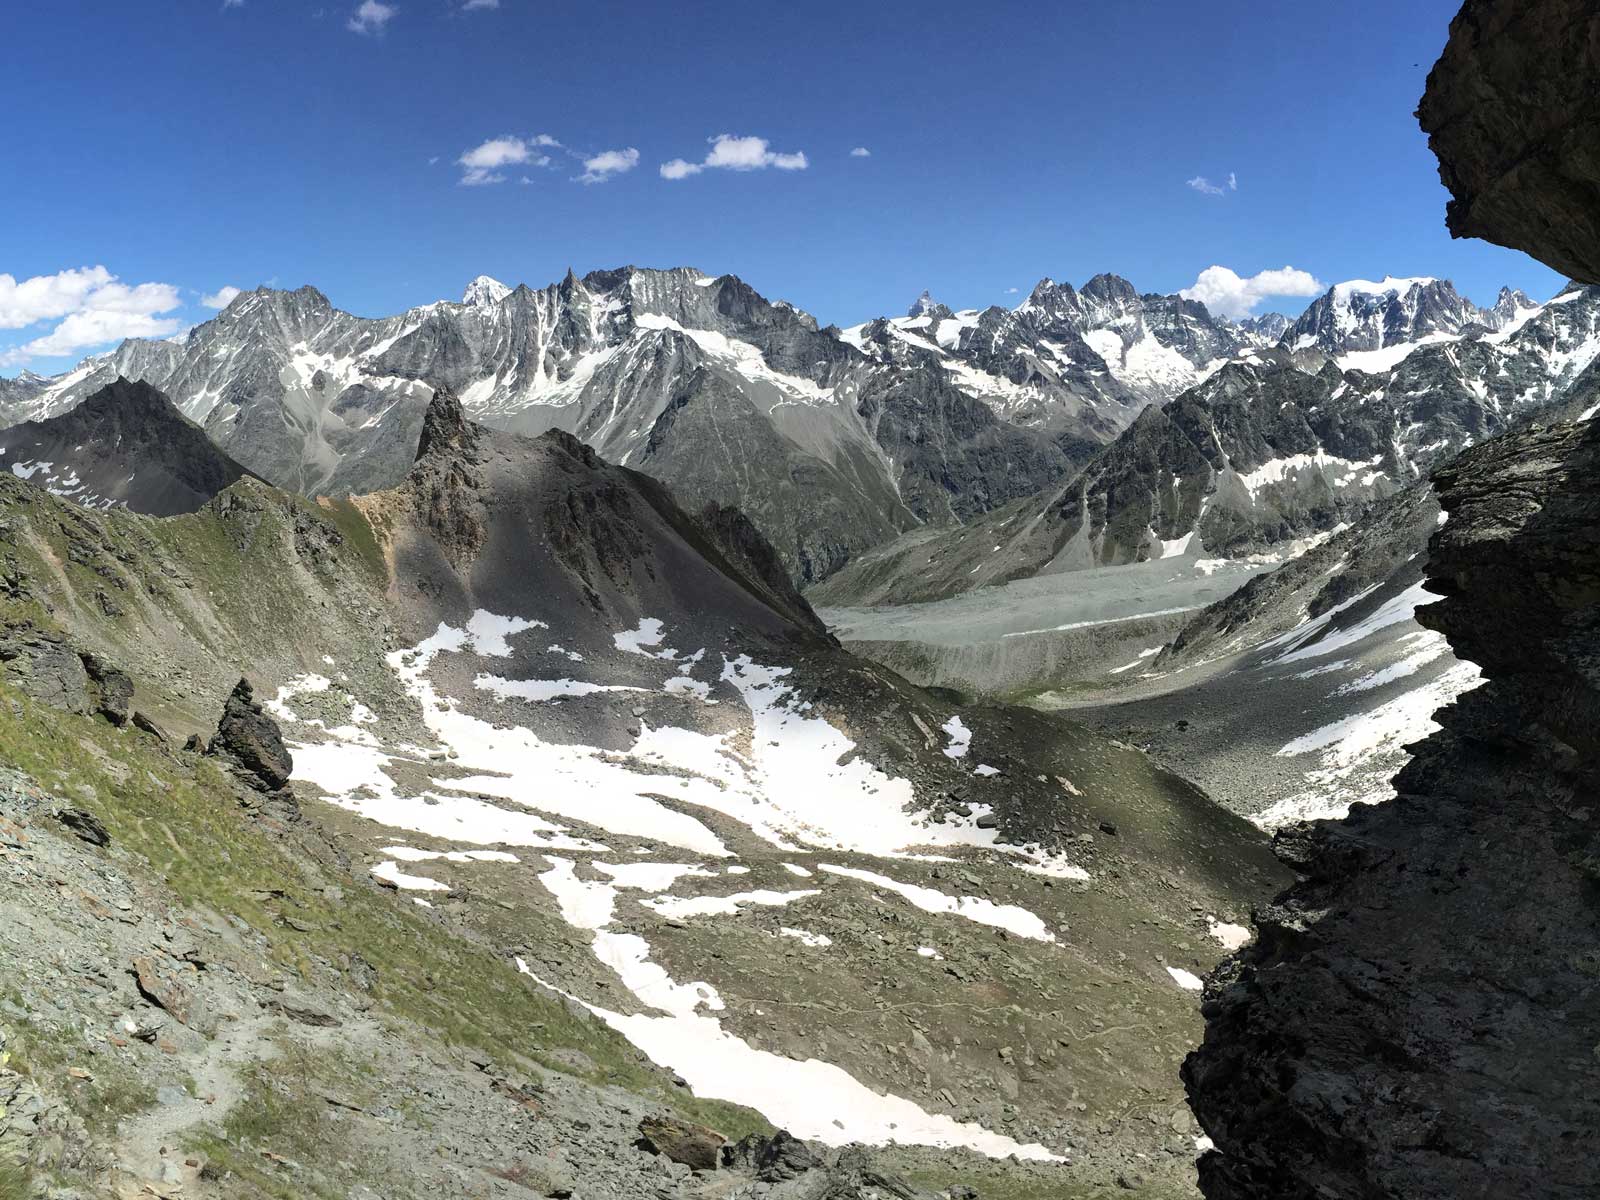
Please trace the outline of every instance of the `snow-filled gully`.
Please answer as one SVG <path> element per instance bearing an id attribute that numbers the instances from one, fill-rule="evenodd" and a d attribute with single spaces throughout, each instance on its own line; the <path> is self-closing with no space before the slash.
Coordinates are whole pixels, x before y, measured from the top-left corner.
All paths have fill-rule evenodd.
<path id="1" fill-rule="evenodd" d="M 373 873 L 396 888 L 443 896 L 448 886 L 414 872 L 430 862 L 517 862 L 518 856 L 490 846 L 534 849 L 548 866 L 538 876 L 566 923 L 589 934 L 592 954 L 645 1010 L 625 1015 L 571 996 L 658 1063 L 680 1073 L 697 1094 L 750 1106 L 797 1135 L 832 1144 L 920 1144 L 1041 1160 L 1058 1159 L 1050 1150 L 924 1110 L 909 1099 L 877 1093 L 837 1066 L 814 1059 L 800 1062 L 759 1050 L 722 1028 L 723 1001 L 711 984 L 675 980 L 655 961 L 645 937 L 618 928 L 621 892 L 633 892 L 624 910 L 674 920 L 707 916 L 734 919 L 761 908 L 784 911 L 782 934 L 825 954 L 831 940 L 805 929 L 804 909 L 833 889 L 865 885 L 942 919 L 970 922 L 1049 946 L 1057 940 L 1044 921 L 1021 906 L 950 894 L 892 877 L 893 864 L 957 848 L 984 849 L 1026 873 L 1086 881 L 1089 875 L 1071 862 L 1001 843 L 973 819 L 932 821 L 912 811 L 913 787 L 855 754 L 852 739 L 797 700 L 785 668 L 727 656 L 716 666 L 666 646 L 662 623 L 651 618 L 615 636 L 616 650 L 658 660 L 666 677 L 659 691 L 691 709 L 737 695 L 749 712 L 749 739 L 641 722 L 627 753 L 544 740 L 525 726 L 482 720 L 436 689 L 429 670 L 444 656 L 510 657 L 509 637 L 546 626 L 541 622 L 478 611 L 462 629 L 443 624 L 413 649 L 389 654 L 388 665 L 418 704 L 436 748 L 378 745 L 370 726 L 299 722 L 325 740 L 294 745 L 295 777 L 318 786 L 333 803 L 382 824 L 468 848 L 443 852 L 389 845 Z M 699 895 L 667 894 L 711 879 L 749 872 L 695 809 L 732 818 L 784 856 L 843 854 L 872 856 L 884 872 L 819 860 L 778 863 L 796 886 Z M 555 680 L 511 681 L 482 672 L 474 685 L 512 710 L 612 692 L 630 706 L 645 689 Z M 397 763 L 424 768 L 443 757 L 452 769 L 419 796 L 404 794 L 385 768 Z M 293 722 L 295 698 L 333 687 L 324 676 L 308 676 L 281 689 L 273 711 Z M 957 716 L 945 725 L 949 757 L 964 757 L 972 736 Z M 657 849 L 679 855 L 677 862 L 620 858 Z M 618 851 L 605 838 L 648 843 Z M 518 960 L 519 970 L 561 992 Z"/>

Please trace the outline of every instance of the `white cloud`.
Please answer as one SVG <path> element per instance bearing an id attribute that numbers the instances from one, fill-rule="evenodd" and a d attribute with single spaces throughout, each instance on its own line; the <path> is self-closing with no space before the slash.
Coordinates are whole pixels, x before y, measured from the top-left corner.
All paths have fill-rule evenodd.
<path id="1" fill-rule="evenodd" d="M 166 336 L 179 331 L 180 320 L 163 316 L 182 305 L 177 287 L 163 283 L 124 284 L 102 266 L 66 270 L 50 276 L 37 276 L 19 282 L 8 274 L 0 274 L 0 328 L 23 328 L 44 321 L 60 319 L 56 327 L 28 342 L 0 353 L 0 362 L 10 366 L 33 358 L 58 356 L 128 337 Z"/>
<path id="2" fill-rule="evenodd" d="M 202 296 L 200 302 L 202 306 L 219 310 L 224 308 L 241 293 L 241 288 L 229 285 L 219 288 L 216 292 Z"/>
<path id="3" fill-rule="evenodd" d="M 32 277 L 19 282 L 10 274 L 0 274 L 0 328 L 22 328 L 39 321 L 62 317 L 82 305 L 86 297 L 99 288 L 111 283 L 116 278 L 103 266 L 63 270 L 54 275 Z"/>
<path id="4" fill-rule="evenodd" d="M 722 169 L 748 171 L 771 167 L 781 170 L 804 170 L 810 165 L 804 152 L 783 153 L 771 151 L 767 140 L 761 137 L 720 134 L 708 139 L 712 148 L 701 163 L 692 163 L 680 158 L 663 163 L 658 170 L 662 178 L 670 180 L 682 179 L 708 169 Z"/>
<path id="5" fill-rule="evenodd" d="M 1225 189 L 1210 182 L 1205 176 L 1196 176 L 1186 181 L 1187 186 L 1205 195 L 1218 196 L 1224 194 Z"/>
<path id="6" fill-rule="evenodd" d="M 871 150 L 862 146 L 857 146 L 850 151 L 850 156 L 860 158 L 871 157 Z"/>
<path id="7" fill-rule="evenodd" d="M 505 176 L 496 169 L 509 165 L 528 164 L 541 156 L 536 155 L 530 143 L 519 137 L 507 135 L 491 139 L 463 153 L 457 161 L 464 171 L 460 183 L 464 186 L 478 186 L 502 182 Z"/>
<path id="8" fill-rule="evenodd" d="M 462 5 L 462 11 L 494 10 L 500 7 L 499 0 L 467 0 Z"/>
<path id="9" fill-rule="evenodd" d="M 222 0 L 221 8 L 224 10 L 236 8 L 242 8 L 246 0 Z"/>
<path id="10" fill-rule="evenodd" d="M 607 150 L 583 160 L 584 173 L 578 177 L 583 183 L 590 184 L 603 182 L 615 175 L 624 173 L 633 169 L 638 165 L 640 155 L 637 149 L 629 147 L 617 150 Z"/>
<path id="11" fill-rule="evenodd" d="M 378 0 L 365 0 L 354 12 L 345 26 L 352 32 L 365 35 L 381 35 L 388 24 L 399 11 L 396 5 L 383 3 Z"/>
<path id="12" fill-rule="evenodd" d="M 1229 268 L 1214 264 L 1200 272 L 1195 284 L 1180 291 L 1181 297 L 1201 301 L 1212 313 L 1232 319 L 1239 319 L 1251 314 L 1260 303 L 1269 297 L 1309 297 L 1319 295 L 1326 290 L 1326 286 L 1309 273 L 1289 266 L 1279 269 L 1264 270 L 1253 276 L 1242 277 Z"/>
<path id="13" fill-rule="evenodd" d="M 504 182 L 507 177 L 499 168 L 511 166 L 549 167 L 552 161 L 549 155 L 539 152 L 544 147 L 556 147 L 575 158 L 583 158 L 568 149 L 556 139 L 544 133 L 527 139 L 509 134 L 486 141 L 463 153 L 456 161 L 462 168 L 461 186 L 484 186 Z M 519 182 L 532 182 L 524 174 Z M 624 154 L 628 151 L 615 151 L 608 154 Z"/>
<path id="14" fill-rule="evenodd" d="M 1005 289 L 1006 294 L 1015 294 L 1019 293 L 1019 288 L 1014 286 Z"/>
<path id="15" fill-rule="evenodd" d="M 1237 180 L 1235 172 L 1230 172 L 1228 176 L 1227 185 L 1230 191 L 1237 191 Z"/>

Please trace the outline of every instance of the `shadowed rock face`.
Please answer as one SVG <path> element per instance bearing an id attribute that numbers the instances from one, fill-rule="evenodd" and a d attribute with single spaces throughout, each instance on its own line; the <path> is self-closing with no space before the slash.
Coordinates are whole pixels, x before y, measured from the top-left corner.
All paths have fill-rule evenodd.
<path id="1" fill-rule="evenodd" d="M 1600 816 L 1600 426 L 1591 421 L 1515 433 L 1483 443 L 1433 475 L 1448 522 L 1431 540 L 1427 586 L 1445 598 L 1416 614 L 1489 678 L 1436 717 L 1443 729 L 1417 746 L 1390 803 L 1280 833 L 1275 848 L 1303 879 L 1257 915 L 1258 942 L 1218 969 L 1207 983 L 1207 1039 L 1183 1067 L 1192 1106 L 1218 1148 L 1200 1161 L 1201 1186 L 1211 1200 L 1336 1200 L 1594 1196 L 1600 1164 Z M 1527 248 L 1555 267 L 1596 279 L 1600 262 L 1596 96 L 1600 94 L 1600 16 L 1590 3 L 1505 0 L 1464 6 L 1419 112 L 1453 192 L 1451 230 Z"/>
<path id="2" fill-rule="evenodd" d="M 226 702 L 217 733 L 210 742 L 207 753 L 228 760 L 235 768 L 235 773 L 252 788 L 269 792 L 284 788 L 288 783 L 293 767 L 292 759 L 283 742 L 278 726 L 255 700 L 252 687 L 247 680 L 241 678 Z"/>
<path id="3" fill-rule="evenodd" d="M 17 475 L 82 505 L 101 508 L 119 506 L 160 517 L 194 511 L 249 472 L 215 445 L 199 427 L 182 415 L 165 395 L 145 383 L 118 378 L 63 415 L 13 426 L 3 431 L 4 463 Z"/>
<path id="4" fill-rule="evenodd" d="M 1437 717 L 1445 729 L 1424 742 L 1396 781 L 1397 800 L 1280 834 L 1276 849 L 1305 879 L 1257 916 L 1258 942 L 1211 978 L 1206 1042 L 1184 1066 L 1191 1100 L 1220 1151 L 1201 1160 L 1202 1186 L 1215 1198 L 1590 1196 L 1600 1161 L 1591 1133 L 1600 1126 L 1600 617 L 1600 426 L 1565 425 L 1488 442 L 1434 476 L 1449 521 L 1430 546 L 1429 586 L 1446 598 L 1417 614 L 1491 678 Z"/>
<path id="5" fill-rule="evenodd" d="M 1577 280 L 1600 281 L 1600 88 L 1600 10 L 1589 0 L 1469 0 L 1452 23 L 1449 43 L 1430 75 L 1417 115 L 1440 162 L 1440 178 L 1453 195 L 1446 212 L 1450 232 L 1457 237 L 1478 237 L 1527 251 Z"/>

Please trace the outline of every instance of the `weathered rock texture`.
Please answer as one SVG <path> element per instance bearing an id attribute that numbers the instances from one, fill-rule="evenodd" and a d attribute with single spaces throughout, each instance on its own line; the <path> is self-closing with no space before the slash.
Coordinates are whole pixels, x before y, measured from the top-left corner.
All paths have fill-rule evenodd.
<path id="1" fill-rule="evenodd" d="M 1600 87 L 1600 10 L 1589 0 L 1468 0 L 1452 23 L 1449 43 L 1431 73 L 1417 115 L 1440 162 L 1440 177 L 1453 196 L 1447 208 L 1448 226 L 1456 237 L 1478 237 L 1527 251 L 1568 275 L 1589 282 L 1600 281 Z"/>
<path id="2" fill-rule="evenodd" d="M 298 803 L 289 785 L 293 762 L 278 725 L 255 699 L 253 689 L 247 679 L 241 678 L 227 699 L 215 734 L 205 748 L 206 755 L 216 758 L 226 765 L 241 786 L 241 796 L 248 807 L 280 822 L 296 819 L 299 815 Z"/>
<path id="3" fill-rule="evenodd" d="M 1257 916 L 1258 942 L 1212 977 L 1205 1010 L 1208 1036 L 1183 1069 L 1192 1103 L 1219 1150 L 1201 1160 L 1202 1186 L 1211 1200 L 1361 1197 L 1592 1197 L 1600 1162 L 1600 909 L 1600 473 L 1600 426 L 1566 425 L 1487 442 L 1435 476 L 1449 521 L 1431 544 L 1430 587 L 1446 599 L 1419 611 L 1421 622 L 1448 635 L 1457 653 L 1480 664 L 1491 681 L 1438 715 L 1444 729 L 1423 743 L 1397 781 L 1397 800 L 1280 834 L 1277 848 L 1305 879 Z"/>

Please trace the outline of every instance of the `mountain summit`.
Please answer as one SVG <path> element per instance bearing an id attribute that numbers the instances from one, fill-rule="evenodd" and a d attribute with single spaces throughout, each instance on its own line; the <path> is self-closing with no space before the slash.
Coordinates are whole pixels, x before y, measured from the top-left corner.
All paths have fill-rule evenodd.
<path id="1" fill-rule="evenodd" d="M 159 516 L 191 512 L 250 472 L 223 452 L 161 392 L 147 384 L 118 378 L 60 416 L 17 425 L 0 432 L 0 463 L 17 476 L 90 508 L 122 507 Z"/>

